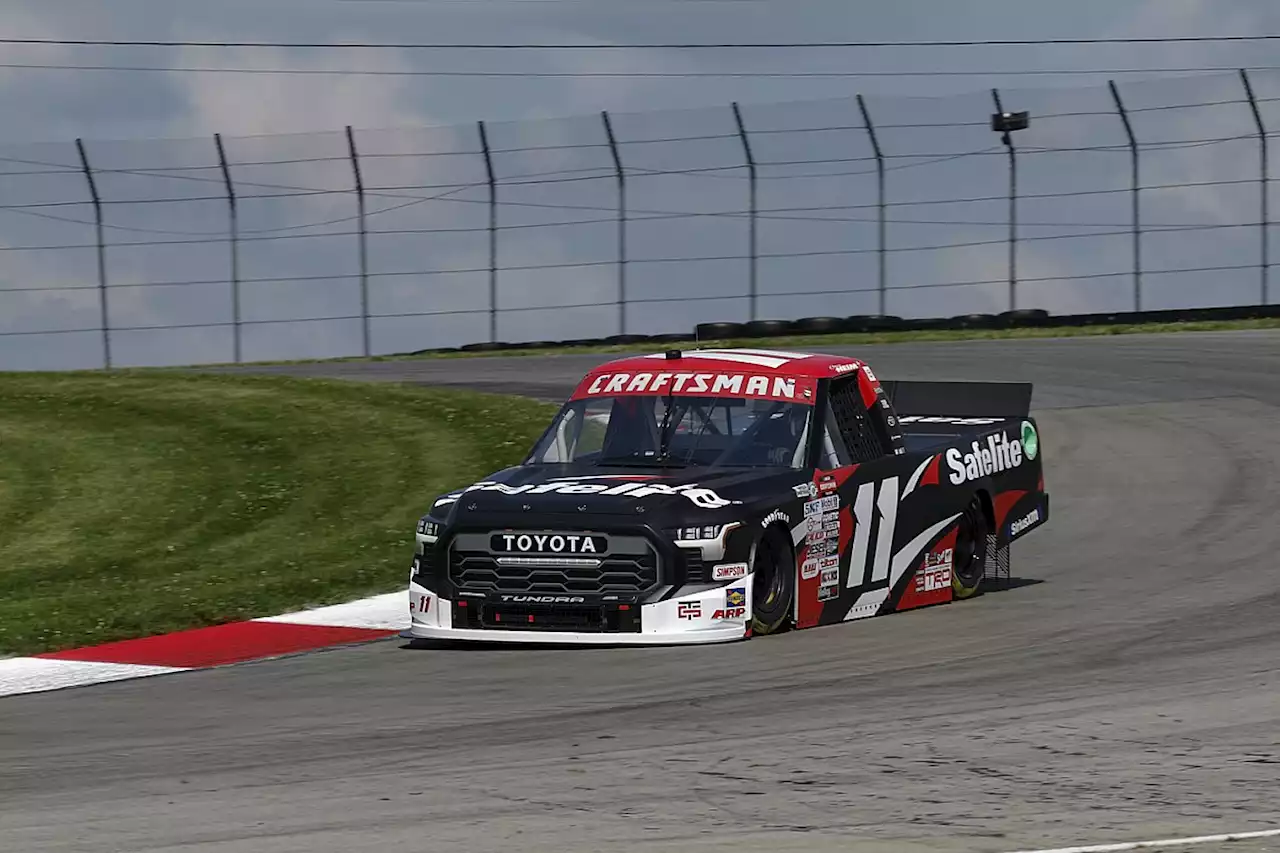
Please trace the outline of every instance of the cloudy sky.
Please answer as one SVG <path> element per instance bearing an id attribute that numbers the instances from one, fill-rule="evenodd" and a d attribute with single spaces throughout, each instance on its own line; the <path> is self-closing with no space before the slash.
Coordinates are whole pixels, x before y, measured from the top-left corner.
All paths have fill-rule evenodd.
<path id="1" fill-rule="evenodd" d="M 747 182 L 729 101 L 739 100 L 759 163 L 759 316 L 784 317 L 874 312 L 877 277 L 874 159 L 852 94 L 864 93 L 889 166 L 889 312 L 909 316 L 1005 309 L 1007 160 L 989 127 L 990 86 L 1000 87 L 1007 108 L 1032 110 L 1033 127 L 1019 136 L 1023 232 L 1019 304 L 1061 310 L 1122 310 L 1132 306 L 1130 203 L 1127 139 L 1104 84 L 1115 77 L 1143 142 L 1143 187 L 1199 186 L 1143 190 L 1143 221 L 1186 229 L 1145 236 L 1142 262 L 1149 271 L 1256 264 L 1259 234 L 1257 212 L 1258 140 L 1236 74 L 1106 74 L 1107 70 L 1277 66 L 1275 42 L 1097 46 L 779 50 L 345 50 L 0 46 L 0 264 L 0 368 L 93 367 L 102 357 L 93 213 L 73 140 L 82 137 L 105 203 L 111 341 L 118 364 L 228 361 L 232 351 L 227 205 L 212 135 L 221 133 L 239 197 L 242 345 L 248 359 L 353 354 L 361 343 L 360 290 L 352 176 L 343 127 L 355 127 L 370 217 L 369 289 L 374 351 L 391 353 L 488 337 L 488 208 L 475 122 L 486 120 L 500 185 L 499 338 L 513 340 L 598 336 L 618 332 L 617 187 L 599 112 L 610 110 L 628 178 L 628 331 L 683 331 L 699 320 L 747 318 L 746 220 Z M 0 14 L 0 32 L 11 38 L 195 41 L 579 43 L 1083 38 L 1280 32 L 1280 8 L 1271 0 L 1008 0 L 860 2 L 849 0 L 219 0 L 8 0 Z M 1259 272 L 1245 269 L 1147 276 L 1147 307 L 1257 301 Z M 1280 124 L 1280 72 L 1258 70 L 1252 80 L 1273 133 Z M 237 69 L 231 73 L 62 70 L 65 65 Z M 716 72 L 868 74 L 861 77 L 715 77 Z M 251 74 L 244 69 L 380 72 L 361 74 Z M 489 72 L 493 78 L 386 72 Z"/>

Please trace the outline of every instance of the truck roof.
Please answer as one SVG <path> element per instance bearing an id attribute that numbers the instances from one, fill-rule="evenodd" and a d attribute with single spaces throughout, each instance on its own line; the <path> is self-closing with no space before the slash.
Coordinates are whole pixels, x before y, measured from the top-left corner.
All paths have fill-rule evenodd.
<path id="1" fill-rule="evenodd" d="M 595 367 L 582 379 L 573 395 L 573 399 L 598 396 L 665 393 L 671 390 L 678 394 L 748 397 L 812 403 L 817 380 L 846 375 L 866 367 L 862 361 L 848 356 L 742 348 L 678 350 L 620 358 Z"/>

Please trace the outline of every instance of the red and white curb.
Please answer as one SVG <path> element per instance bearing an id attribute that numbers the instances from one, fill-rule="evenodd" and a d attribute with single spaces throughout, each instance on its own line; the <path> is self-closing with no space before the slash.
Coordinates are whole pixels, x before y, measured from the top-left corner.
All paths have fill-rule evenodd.
<path id="1" fill-rule="evenodd" d="M 405 593 L 396 592 L 336 605 L 216 626 L 25 657 L 0 659 L 0 696 L 48 691 L 71 687 L 187 671 L 280 656 L 322 648 L 388 638 L 409 626 Z"/>

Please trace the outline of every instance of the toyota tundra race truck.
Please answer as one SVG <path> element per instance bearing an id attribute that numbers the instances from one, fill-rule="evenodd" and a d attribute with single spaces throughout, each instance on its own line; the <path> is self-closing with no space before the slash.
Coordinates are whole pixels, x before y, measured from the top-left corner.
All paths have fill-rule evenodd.
<path id="1" fill-rule="evenodd" d="M 973 597 L 988 578 L 1008 577 L 1010 544 L 1049 520 L 1039 435 L 1030 407 L 1032 386 L 1024 383 L 879 381 L 868 365 L 854 358 L 756 349 L 708 349 L 630 357 L 601 365 L 585 375 L 523 462 L 437 499 L 418 523 L 409 583 L 410 638 L 581 644 L 668 644 L 721 642 L 848 621 Z"/>

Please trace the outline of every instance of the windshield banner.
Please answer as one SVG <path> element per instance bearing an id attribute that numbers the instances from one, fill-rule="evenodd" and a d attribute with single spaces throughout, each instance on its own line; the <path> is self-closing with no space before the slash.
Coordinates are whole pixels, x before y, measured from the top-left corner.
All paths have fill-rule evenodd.
<path id="1" fill-rule="evenodd" d="M 606 372 L 590 375 L 577 387 L 572 400 L 604 396 L 639 395 L 679 395 L 759 399 L 812 404 L 817 381 L 813 378 L 742 372 L 692 372 L 658 371 L 659 372 L 611 373 Z"/>

